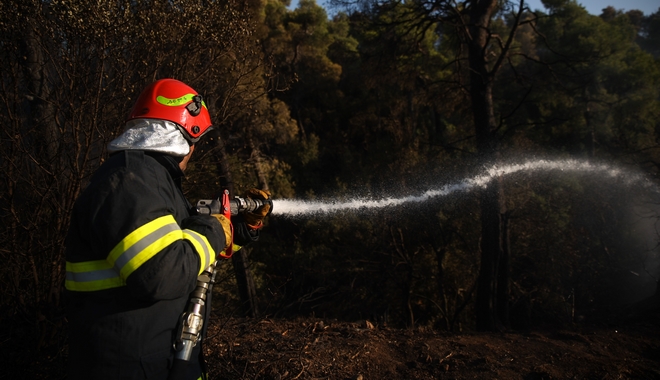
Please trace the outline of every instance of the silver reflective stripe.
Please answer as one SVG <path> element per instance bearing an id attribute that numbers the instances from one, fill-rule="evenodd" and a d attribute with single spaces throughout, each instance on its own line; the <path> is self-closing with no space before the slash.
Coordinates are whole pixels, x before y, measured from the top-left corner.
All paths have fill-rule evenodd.
<path id="1" fill-rule="evenodd" d="M 188 237 L 195 239 L 196 242 L 195 246 L 200 246 L 203 250 L 204 258 L 203 267 L 207 267 L 211 264 L 210 259 L 211 261 L 211 253 L 209 250 L 208 240 L 207 240 L 201 235 L 195 231 L 186 229 L 184 232 Z M 206 268 L 201 268 L 204 269 Z"/>
<path id="2" fill-rule="evenodd" d="M 77 291 L 93 291 L 125 286 L 125 280 L 144 263 L 171 244 L 176 241 L 182 239 L 182 232 L 176 221 L 172 215 L 165 215 L 149 222 L 130 233 L 115 246 L 105 260 L 98 260 L 74 263 L 66 261 L 66 278 L 65 285 L 67 289 Z"/>
<path id="3" fill-rule="evenodd" d="M 114 278 L 118 278 L 119 276 L 118 272 L 113 268 L 107 269 L 101 269 L 88 272 L 76 272 L 66 271 L 66 280 L 70 281 L 81 282 L 87 282 Z"/>
<path id="4" fill-rule="evenodd" d="M 98 260 L 86 262 L 76 263 L 66 262 L 66 278 L 65 285 L 68 290 L 79 291 L 90 291 L 108 289 L 126 285 L 120 277 L 116 270 L 105 260 Z"/>

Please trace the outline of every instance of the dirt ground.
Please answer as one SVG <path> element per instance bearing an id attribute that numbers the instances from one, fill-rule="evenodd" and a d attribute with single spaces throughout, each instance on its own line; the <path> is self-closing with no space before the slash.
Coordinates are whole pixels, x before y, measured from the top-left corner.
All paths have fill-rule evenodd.
<path id="1" fill-rule="evenodd" d="M 451 333 L 420 329 L 396 329 L 363 321 L 353 323 L 319 319 L 213 319 L 204 345 L 212 379 L 243 380 L 325 379 L 329 380 L 432 379 L 511 379 L 534 380 L 563 379 L 660 379 L 660 302 L 654 302 L 654 306 L 616 317 L 609 317 L 560 329 L 537 329 L 530 331 L 511 331 L 496 333 Z M 0 336 L 0 354 L 5 360 L 1 361 L 0 379 L 65 379 L 66 345 L 36 351 L 26 332 L 22 333 L 14 326 Z"/>
<path id="2" fill-rule="evenodd" d="M 322 379 L 355 380 L 390 379 L 522 379 L 526 380 L 549 379 L 660 379 L 660 310 L 653 310 L 589 326 L 584 325 L 558 330 L 539 330 L 524 332 L 480 333 L 448 333 L 417 329 L 393 329 L 375 325 L 367 321 L 352 323 L 316 319 L 286 320 L 247 320 L 233 319 L 214 325 L 209 334 L 206 350 L 211 369 L 212 379 Z"/>

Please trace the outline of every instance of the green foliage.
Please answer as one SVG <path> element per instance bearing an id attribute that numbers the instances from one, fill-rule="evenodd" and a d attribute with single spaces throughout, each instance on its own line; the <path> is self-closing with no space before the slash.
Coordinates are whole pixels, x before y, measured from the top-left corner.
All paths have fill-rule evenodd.
<path id="1" fill-rule="evenodd" d="M 640 46 L 648 52 L 652 54 L 656 59 L 660 57 L 660 7 L 659 10 L 645 18 L 641 22 L 641 26 L 638 37 Z"/>
<path id="2" fill-rule="evenodd" d="M 655 128 L 652 120 L 658 111 L 656 102 L 658 66 L 652 57 L 640 50 L 636 43 L 635 30 L 628 15 L 612 16 L 607 22 L 602 18 L 588 15 L 583 9 L 570 2 L 556 3 L 552 9 L 553 17 L 540 19 L 536 28 L 541 33 L 534 43 L 548 45 L 539 56 L 525 52 L 525 56 L 534 59 L 521 62 L 503 77 L 505 83 L 516 77 L 519 90 L 515 91 L 516 86 L 501 86 L 499 91 L 507 91 L 502 98 L 514 100 L 505 104 L 504 113 L 508 113 L 522 105 L 520 111 L 510 117 L 507 124 L 515 127 L 515 133 L 522 132 L 525 125 L 533 126 L 537 132 L 528 135 L 538 143 L 548 148 L 584 156 L 620 156 L 626 152 L 648 150 L 654 145 L 653 139 L 648 138 Z M 638 119 L 635 115 L 644 115 Z"/>

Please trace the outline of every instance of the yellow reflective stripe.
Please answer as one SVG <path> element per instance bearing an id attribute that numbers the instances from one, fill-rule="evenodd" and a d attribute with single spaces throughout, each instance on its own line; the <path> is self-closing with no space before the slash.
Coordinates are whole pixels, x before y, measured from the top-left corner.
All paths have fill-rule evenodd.
<path id="1" fill-rule="evenodd" d="M 157 96 L 156 101 L 161 104 L 167 106 L 180 106 L 188 103 L 192 101 L 195 95 L 190 93 L 182 96 L 178 98 L 168 98 L 161 95 Z M 203 100 L 202 103 L 203 107 L 206 108 L 205 102 Z"/>
<path id="2" fill-rule="evenodd" d="M 243 247 L 235 244 L 232 244 L 232 254 L 242 248 Z M 219 255 L 222 257 L 227 259 L 231 257 L 230 255 L 229 255 L 223 250 Z"/>
<path id="3" fill-rule="evenodd" d="M 115 246 L 108 256 L 107 261 L 113 265 L 123 279 L 125 279 L 143 264 L 163 249 L 178 240 L 182 240 L 182 232 L 176 221 L 172 215 L 166 215 L 150 222 L 133 231 Z"/>
<path id="4" fill-rule="evenodd" d="M 154 220 L 140 227 L 132 232 L 116 245 L 105 260 L 100 260 L 76 263 L 66 262 L 67 271 L 65 283 L 66 289 L 78 291 L 93 291 L 113 288 L 125 285 L 125 279 L 143 264 L 163 249 L 178 240 L 182 239 L 182 231 L 172 215 L 167 215 Z"/>
<path id="5" fill-rule="evenodd" d="M 66 274 L 65 285 L 66 289 L 74 291 L 93 291 L 124 286 L 125 282 L 121 279 L 112 265 L 105 260 L 75 263 L 66 262 Z"/>
<path id="6" fill-rule="evenodd" d="M 183 238 L 191 243 L 196 251 L 200 257 L 200 267 L 198 275 L 202 273 L 211 263 L 215 262 L 216 254 L 214 251 L 207 238 L 195 231 L 186 229 L 182 231 L 183 233 Z"/>

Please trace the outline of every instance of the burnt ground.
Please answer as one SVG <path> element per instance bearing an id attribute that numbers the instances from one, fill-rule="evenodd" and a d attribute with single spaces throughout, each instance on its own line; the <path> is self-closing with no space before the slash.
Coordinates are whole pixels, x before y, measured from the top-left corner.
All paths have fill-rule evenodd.
<path id="1" fill-rule="evenodd" d="M 433 331 L 426 329 L 395 329 L 374 325 L 366 321 L 351 323 L 318 319 L 280 320 L 249 320 L 233 319 L 214 325 L 210 332 L 206 351 L 213 379 L 326 379 L 349 380 L 399 379 L 660 379 L 660 309 L 610 321 L 561 329 L 492 333 L 450 333 Z"/>
<path id="2" fill-rule="evenodd" d="M 292 379 L 364 380 L 383 379 L 510 379 L 535 380 L 558 379 L 660 379 L 660 302 L 651 307 L 616 317 L 566 327 L 492 333 L 452 333 L 421 329 L 397 329 L 373 324 L 367 321 L 351 322 L 309 318 L 292 320 L 282 319 L 212 319 L 205 348 L 213 379 Z M 5 324 L 0 341 L 0 354 L 3 358 L 0 379 L 65 379 L 66 343 L 35 350 L 33 342 L 14 325 Z"/>

